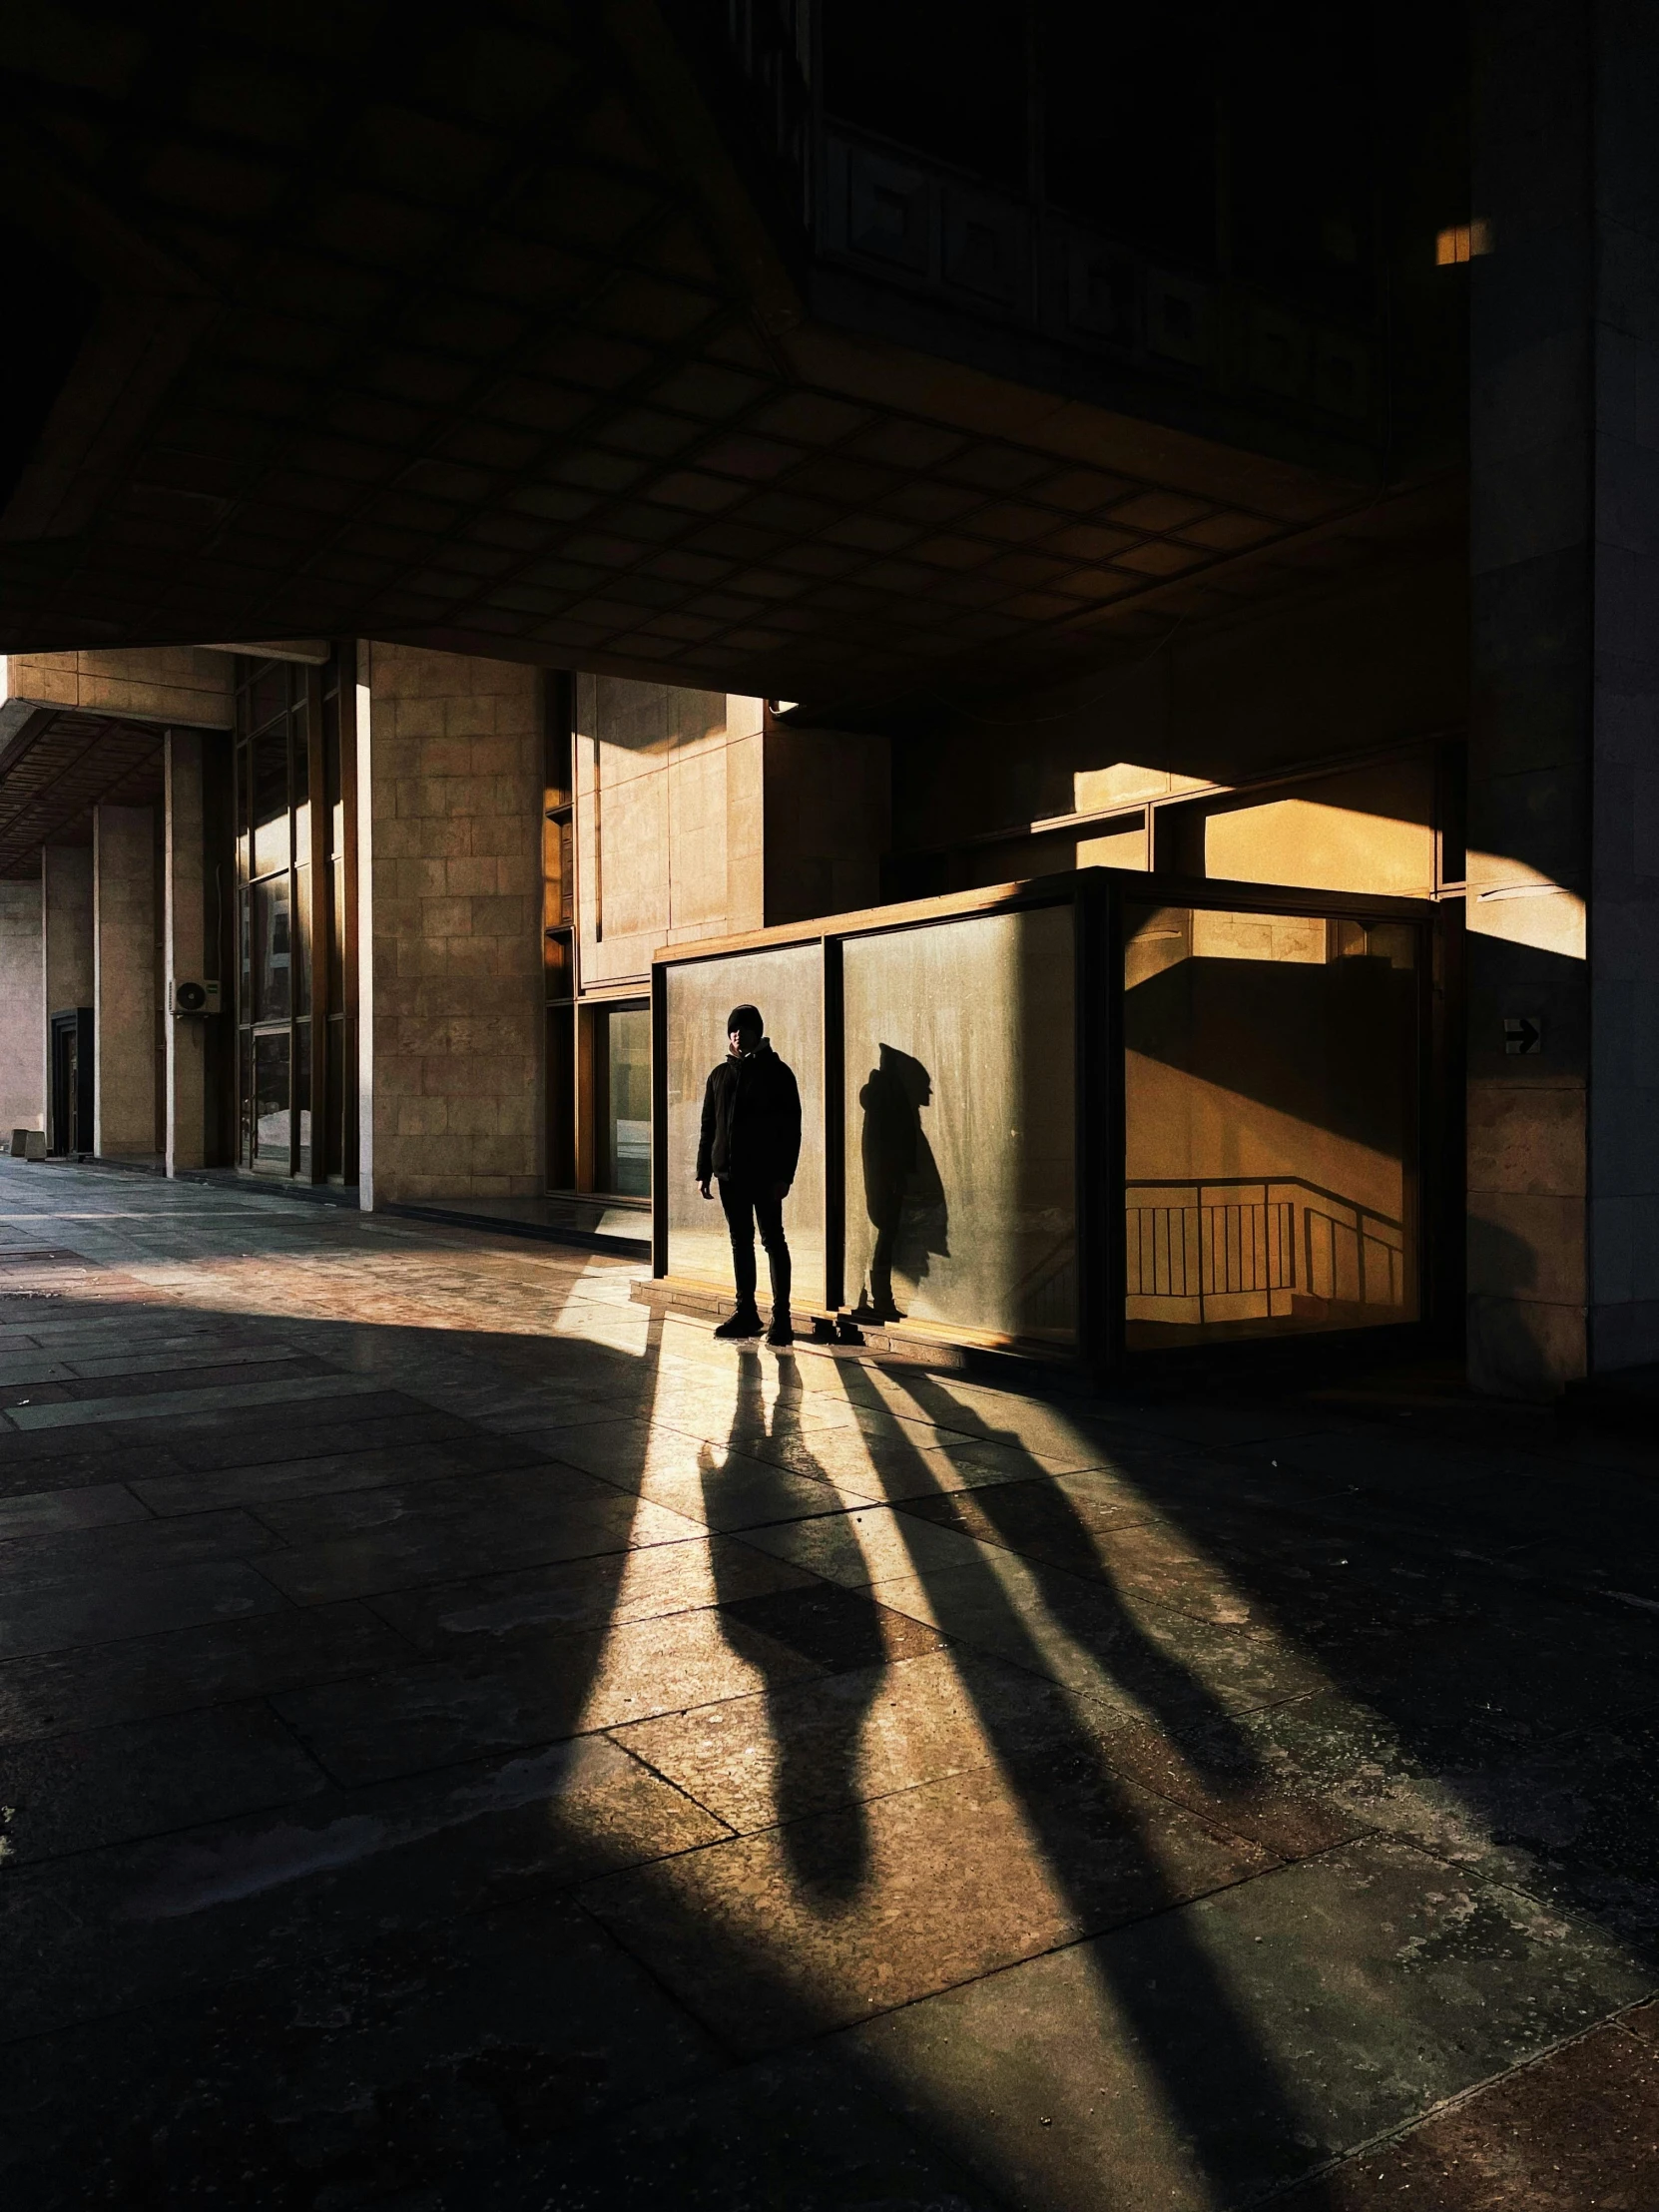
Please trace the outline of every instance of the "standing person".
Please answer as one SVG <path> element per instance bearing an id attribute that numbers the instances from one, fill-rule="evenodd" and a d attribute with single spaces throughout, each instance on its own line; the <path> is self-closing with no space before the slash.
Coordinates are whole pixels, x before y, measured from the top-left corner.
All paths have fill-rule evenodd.
<path id="1" fill-rule="evenodd" d="M 738 1339 L 762 1334 L 757 1303 L 756 1226 L 769 1260 L 773 1301 L 772 1327 L 765 1333 L 768 1344 L 785 1347 L 794 1341 L 790 1307 L 791 1259 L 783 1223 L 783 1204 L 795 1177 L 801 1145 L 801 1102 L 795 1075 L 766 1041 L 762 1016 L 754 1005 L 735 1006 L 728 1018 L 728 1056 L 709 1075 L 705 1094 L 696 1175 L 704 1199 L 712 1198 L 711 1181 L 718 1181 L 732 1245 L 739 1310 L 714 1332 L 721 1339 Z"/>

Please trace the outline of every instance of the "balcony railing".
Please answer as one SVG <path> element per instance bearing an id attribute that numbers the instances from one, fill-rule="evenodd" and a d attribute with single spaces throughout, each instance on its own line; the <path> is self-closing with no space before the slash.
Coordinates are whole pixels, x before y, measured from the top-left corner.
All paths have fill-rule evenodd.
<path id="1" fill-rule="evenodd" d="M 1129 1319 L 1200 1323 L 1272 1316 L 1324 1315 L 1350 1308 L 1405 1310 L 1410 1279 L 1404 1223 L 1370 1206 L 1299 1178 L 1220 1178 L 1184 1183 L 1137 1181 L 1126 1185 L 1126 1302 Z"/>

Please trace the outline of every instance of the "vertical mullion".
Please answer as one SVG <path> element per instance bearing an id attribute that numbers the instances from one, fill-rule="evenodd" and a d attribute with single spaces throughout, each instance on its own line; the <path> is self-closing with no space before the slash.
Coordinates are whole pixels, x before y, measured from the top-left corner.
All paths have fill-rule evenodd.
<path id="1" fill-rule="evenodd" d="M 339 672 L 338 705 L 343 867 L 341 1050 L 341 1182 L 351 1187 L 359 1182 L 357 1107 L 359 1092 L 358 984 L 357 778 L 358 742 L 357 713 L 360 642 L 353 638 L 336 641 Z"/>
<path id="2" fill-rule="evenodd" d="M 827 1309 L 833 1313 L 845 1304 L 845 1141 L 844 1034 L 841 939 L 826 937 L 823 943 L 822 1013 L 823 1030 L 824 1204 L 824 1293 Z"/>
<path id="3" fill-rule="evenodd" d="M 311 1136 L 309 1180 L 314 1186 L 326 1180 L 328 1111 L 326 1081 L 329 1004 L 328 916 L 331 903 L 332 870 L 327 830 L 328 801 L 325 780 L 322 716 L 322 671 L 312 664 L 305 671 L 309 847 L 308 851 L 309 909 L 304 918 L 309 950 L 309 1099 Z"/>
<path id="4" fill-rule="evenodd" d="M 289 1122 L 288 1178 L 297 1176 L 299 1156 L 300 1102 L 296 1094 L 298 1024 L 297 991 L 302 924 L 299 894 L 299 857 L 297 849 L 295 791 L 296 713 L 303 713 L 303 693 L 291 664 L 287 670 L 287 706 L 284 731 L 287 774 L 289 928 L 288 1096 Z"/>
<path id="5" fill-rule="evenodd" d="M 651 974 L 652 1212 L 652 1277 L 660 1279 L 669 1273 L 668 1048 L 668 965 L 660 961 L 653 963 Z"/>

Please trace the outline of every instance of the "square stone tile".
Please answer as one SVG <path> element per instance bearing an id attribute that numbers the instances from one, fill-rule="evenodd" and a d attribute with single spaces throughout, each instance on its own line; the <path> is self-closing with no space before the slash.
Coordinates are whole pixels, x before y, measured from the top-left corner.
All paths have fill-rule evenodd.
<path id="1" fill-rule="evenodd" d="M 250 1507 L 384 1485 L 401 1484 L 467 1474 L 482 1474 L 533 1462 L 543 1456 L 533 1444 L 473 1433 L 435 1440 L 377 1445 L 364 1436 L 359 1447 L 144 1479 L 132 1485 L 149 1509 L 163 1515 L 226 1506 Z"/>
<path id="2" fill-rule="evenodd" d="M 499 1665 L 425 1662 L 387 1674 L 276 1696 L 275 1707 L 338 1783 L 349 1786 L 387 1780 L 491 1753 L 607 1729 L 623 1722 L 751 1693 L 764 1684 L 819 1672 L 812 1662 L 716 1609 L 622 1622 L 604 1634 L 559 1634 Z"/>
<path id="3" fill-rule="evenodd" d="M 951 1638 L 1047 1676 L 1101 1701 L 1127 1719 L 1161 1719 L 1270 1705 L 1327 1686 L 1325 1671 L 1286 1637 L 1249 1627 L 1218 1626 L 986 1544 L 974 1565 L 885 1578 L 870 1587 L 878 1601 L 932 1624 Z"/>
<path id="4" fill-rule="evenodd" d="M 749 1439 L 746 1447 L 751 1456 L 770 1461 L 829 1484 L 844 1496 L 860 1501 L 895 1501 L 917 1495 L 926 1496 L 1007 1479 L 1004 1469 L 970 1449 L 960 1455 L 933 1447 L 925 1447 L 897 1429 L 871 1430 L 856 1426 Z"/>
<path id="5" fill-rule="evenodd" d="M 54 1489 L 15 1495 L 0 1501 L 0 1573 L 4 1573 L 5 1546 L 18 1537 L 57 1534 L 150 1518 L 148 1511 L 131 1489 L 120 1482 L 106 1482 L 69 1489 Z"/>
<path id="6" fill-rule="evenodd" d="M 322 1774 L 266 1707 L 257 1703 L 0 1746 L 0 1801 L 9 1809 L 5 1837 L 8 1863 L 24 1864 L 283 1804 L 316 1794 L 325 1786 Z"/>
<path id="7" fill-rule="evenodd" d="M 471 1581 L 390 1593 L 371 1601 L 374 1611 L 416 1645 L 432 1653 L 499 1648 L 514 1640 L 562 1628 L 591 1629 L 817 1585 L 807 1573 L 733 1538 L 716 1537 L 637 1547 L 627 1553 L 512 1571 Z"/>
<path id="8" fill-rule="evenodd" d="M 1001 1761 L 1013 1731 L 1047 1741 L 1051 1687 L 1007 1668 L 995 1685 L 986 1679 L 996 1663 L 937 1649 L 923 1656 L 879 1661 L 823 1680 L 790 1685 L 769 1696 L 744 1698 L 642 1723 L 614 1732 L 620 1741 L 738 1832 L 751 1833 L 815 1813 L 824 1813 Z"/>
<path id="9" fill-rule="evenodd" d="M 207 1991 L 301 1953 L 322 1958 L 389 1935 L 455 1921 L 506 1902 L 531 1902 L 583 1878 L 693 1848 L 725 1833 L 720 1823 L 603 1736 L 500 1761 L 476 1762 L 435 1775 L 350 1793 L 330 1790 L 267 1814 L 16 1870 L 0 1888 L 0 2037 L 31 2035 L 194 1991 Z"/>
<path id="10" fill-rule="evenodd" d="M 874 1602 L 865 1589 L 810 1580 L 800 1585 L 751 1597 L 738 1597 L 722 1605 L 727 1620 L 755 1630 L 831 1673 L 910 1658 L 940 1648 L 943 1641 L 936 1632 L 908 1616 Z"/>
<path id="11" fill-rule="evenodd" d="M 201 2001 L 157 2004 L 135 2020 L 99 2021 L 31 2041 L 8 2077 L 8 2185 L 40 2212 L 129 2197 L 138 2163 L 156 2202 L 289 2203 L 297 2180 L 312 2202 L 387 2199 L 502 2203 L 500 2191 L 564 2167 L 564 2145 L 576 2129 L 719 2074 L 723 2065 L 710 2040 L 593 1922 L 567 1903 L 552 1900 L 375 1940 L 339 1954 L 293 1950 Z M 89 2107 L 87 2081 L 101 2090 Z"/>
<path id="12" fill-rule="evenodd" d="M 54 1651 L 82 1644 L 100 1644 L 283 1609 L 284 1600 L 271 1583 L 242 1561 L 216 1560 L 141 1571 L 122 1568 L 62 1581 L 50 1581 L 9 1593 L 0 1609 L 0 1659 Z"/>
<path id="13" fill-rule="evenodd" d="M 880 1506 L 871 1506 L 748 1530 L 745 1540 L 829 1579 L 849 1585 L 869 1585 L 898 1576 L 977 1566 L 983 1547 L 959 1531 Z"/>
<path id="14" fill-rule="evenodd" d="M 259 1521 L 239 1510 L 224 1510 L 165 1520 L 146 1515 L 22 1536 L 0 1544 L 0 1592 L 11 1594 L 94 1575 L 157 1572 L 176 1565 L 254 1555 L 272 1549 L 278 1540 Z"/>
<path id="15" fill-rule="evenodd" d="M 610 1487 L 576 1470 L 532 1457 L 504 1452 L 496 1465 L 430 1473 L 413 1452 L 404 1478 L 311 1495 L 261 1501 L 258 1518 L 285 1543 L 300 1546 L 315 1545 L 342 1536 L 410 1524 L 495 1513 L 526 1526 L 560 1515 L 565 1509 L 609 1501 Z"/>
<path id="16" fill-rule="evenodd" d="M 262 1564 L 276 1587 L 302 1605 L 373 1595 L 425 1582 L 443 1581 L 537 1563 L 624 1552 L 632 1546 L 685 1540 L 706 1533 L 697 1523 L 649 1502 L 609 1488 L 606 1494 L 567 1501 L 533 1518 L 493 1510 L 393 1522 L 384 1528 L 267 1555 Z"/>
<path id="17" fill-rule="evenodd" d="M 816 2050 L 740 2068 L 695 2091 L 652 2102 L 610 2123 L 565 2140 L 544 2176 L 496 2199 L 503 2212 L 1011 2212 L 925 2127 L 903 2120 L 871 2087 Z"/>
<path id="18" fill-rule="evenodd" d="M 756 2051 L 898 2005 L 1242 1876 L 1270 1863 L 1253 1845 L 1212 1835 L 1190 1816 L 1115 1779 L 1026 1790 L 983 1767 L 836 1812 L 814 1816 L 587 1887 L 583 1899 L 703 2018 L 737 2048 Z"/>
<path id="19" fill-rule="evenodd" d="M 1250 2202 L 1588 2025 L 1643 1992 L 1651 1978 L 1593 1927 L 1566 1921 L 1502 1887 L 1475 1882 L 1404 1846 L 1370 1840 L 1271 1874 L 874 2019 L 831 2045 L 942 2136 L 975 2171 L 1016 2203 L 1048 2212 L 1093 2212 L 1106 2173 L 1120 2202 L 1198 2212 Z"/>
<path id="20" fill-rule="evenodd" d="M 407 1645 L 363 1606 L 349 1604 L 303 1610 L 286 1606 L 237 1619 L 172 1629 L 165 1633 L 12 1659 L 0 1666 L 0 1744 L 208 1707 L 308 1683 L 379 1670 L 408 1659 Z"/>
<path id="21" fill-rule="evenodd" d="M 1428 2119 L 1391 2144 L 1354 2158 L 1277 2201 L 1282 2212 L 1396 2212 L 1401 2204 L 1428 2205 L 1441 2212 L 1641 2212 L 1659 2202 L 1659 2054 L 1618 2022 L 1600 2027 L 1518 2072 L 1507 2074 Z"/>

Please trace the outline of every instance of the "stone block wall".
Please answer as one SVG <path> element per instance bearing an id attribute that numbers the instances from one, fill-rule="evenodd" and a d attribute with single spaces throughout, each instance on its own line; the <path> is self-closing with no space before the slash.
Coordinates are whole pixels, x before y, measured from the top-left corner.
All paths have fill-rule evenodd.
<path id="1" fill-rule="evenodd" d="M 38 881 L 0 881 L 0 1138 L 16 1126 L 44 1129 L 45 1056 L 42 953 L 42 898 Z"/>
<path id="2" fill-rule="evenodd" d="M 229 727 L 233 718 L 232 689 L 234 663 L 231 654 L 203 648 L 179 647 L 78 652 L 0 657 L 0 697 L 3 701 L 166 724 L 175 722 L 194 726 Z"/>
<path id="3" fill-rule="evenodd" d="M 543 988 L 541 954 L 542 678 L 534 668 L 376 642 L 363 648 L 358 680 L 368 688 L 369 836 L 361 853 L 370 923 L 364 1033 L 371 1060 L 372 1126 L 364 1164 L 373 1202 L 534 1196 L 543 1190 Z"/>
<path id="4" fill-rule="evenodd" d="M 161 1038 L 157 825 L 154 809 L 99 806 L 94 811 L 93 878 L 94 1026 L 94 1150 L 100 1157 L 149 1158 L 161 1153 L 159 1080 Z"/>
<path id="5" fill-rule="evenodd" d="M 577 881 L 580 974 L 583 990 L 646 982 L 656 948 L 759 929 L 767 918 L 764 867 L 764 713 L 761 699 L 584 675 L 577 678 L 574 764 L 578 829 Z"/>

